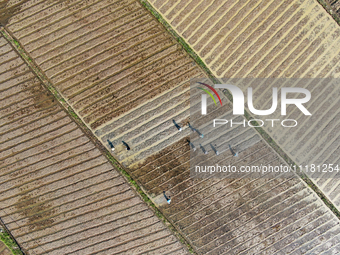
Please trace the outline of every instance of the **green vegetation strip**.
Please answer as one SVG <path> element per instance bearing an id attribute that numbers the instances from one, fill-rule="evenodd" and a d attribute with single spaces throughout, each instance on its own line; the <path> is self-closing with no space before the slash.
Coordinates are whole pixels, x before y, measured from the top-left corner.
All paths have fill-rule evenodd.
<path id="1" fill-rule="evenodd" d="M 30 58 L 28 54 L 23 48 L 18 41 L 14 39 L 10 32 L 5 29 L 1 26 L 0 30 L 3 35 L 11 44 L 16 51 L 17 51 L 27 64 L 38 77 L 49 91 L 51 92 L 72 118 L 82 130 L 90 139 L 103 154 L 113 165 L 136 191 L 137 193 L 149 207 L 153 210 L 156 215 L 172 232 L 179 240 L 182 243 L 187 247 L 190 253 L 196 254 L 194 250 L 190 244 L 170 222 L 161 212 L 156 206 L 150 199 L 142 189 L 140 184 L 135 181 L 130 175 L 119 163 L 93 134 L 90 129 L 77 114 L 52 84 L 47 77 L 34 61 Z M 16 243 L 14 239 L 11 240 Z M 23 254 L 21 253 L 14 253 L 17 254 Z"/>
<path id="2" fill-rule="evenodd" d="M 19 246 L 15 240 L 12 236 L 2 224 L 0 226 L 0 239 L 8 248 L 12 253 L 12 254 L 17 255 L 24 255 L 24 254 Z"/>
<path id="3" fill-rule="evenodd" d="M 154 16 L 165 28 L 179 43 L 194 60 L 198 65 L 206 74 L 213 83 L 217 84 L 221 83 L 219 79 L 213 75 L 213 74 L 198 55 L 194 51 L 185 41 L 182 37 L 178 35 L 167 21 L 154 9 L 152 5 L 145 0 L 139 0 L 145 8 L 151 12 Z M 297 173 L 300 178 L 317 194 L 328 208 L 335 214 L 338 219 L 340 219 L 340 212 L 332 203 L 322 192 L 311 180 L 305 173 Z M 257 132 L 261 135 L 264 140 L 272 147 L 287 164 L 294 166 L 299 169 L 298 165 L 291 159 L 271 137 L 265 130 L 260 127 L 256 127 Z M 334 14 L 331 7 L 323 0 L 318 0 L 318 1 L 334 19 L 340 26 L 340 20 L 338 16 Z M 223 91 L 232 104 L 233 100 L 232 94 L 227 90 Z M 245 117 L 248 121 L 254 118 L 245 110 Z M 257 122 L 253 121 L 251 125 L 258 126 L 260 125 Z"/>

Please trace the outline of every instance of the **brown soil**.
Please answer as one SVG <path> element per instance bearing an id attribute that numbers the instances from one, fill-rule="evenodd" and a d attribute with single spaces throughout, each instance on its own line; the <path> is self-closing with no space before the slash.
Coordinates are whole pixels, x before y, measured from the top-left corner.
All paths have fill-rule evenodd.
<path id="1" fill-rule="evenodd" d="M 9 0 L 4 0 L 0 2 L 0 25 L 4 26 L 7 25 L 8 22 L 10 18 L 20 11 L 22 4 L 23 4 L 29 0 L 24 0 L 20 1 L 20 3 L 13 5 L 9 6 Z"/>

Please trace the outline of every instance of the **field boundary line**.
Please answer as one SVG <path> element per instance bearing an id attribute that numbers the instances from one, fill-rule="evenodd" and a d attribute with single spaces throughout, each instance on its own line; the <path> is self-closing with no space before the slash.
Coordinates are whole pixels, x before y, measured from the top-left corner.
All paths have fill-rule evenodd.
<path id="1" fill-rule="evenodd" d="M 317 1 L 326 11 L 334 20 L 340 27 L 340 17 L 338 16 L 337 15 L 335 10 L 328 2 L 327 4 L 327 0 L 317 0 Z"/>
<path id="2" fill-rule="evenodd" d="M 170 233 L 174 235 L 181 245 L 185 249 L 191 253 L 197 254 L 197 250 L 191 244 L 174 224 L 168 220 L 149 197 L 139 182 L 133 178 L 110 152 L 92 132 L 90 127 L 86 125 L 82 118 L 78 116 L 71 106 L 58 90 L 54 87 L 52 82 L 48 78 L 26 51 L 23 46 L 19 43 L 11 32 L 7 28 L 0 25 L 0 32 L 12 47 L 20 56 L 45 87 L 50 91 L 57 100 L 61 107 L 76 124 L 80 129 L 90 140 L 105 158 L 112 164 L 114 168 L 125 180 L 132 190 L 148 207 L 155 215 Z M 16 240 L 13 237 L 11 240 L 17 244 Z M 19 253 L 19 255 L 24 254 L 25 253 Z"/>
<path id="3" fill-rule="evenodd" d="M 22 249 L 11 234 L 4 223 L 0 217 L 0 242 L 2 241 L 5 245 L 12 253 L 14 255 L 25 255 L 24 251 Z"/>

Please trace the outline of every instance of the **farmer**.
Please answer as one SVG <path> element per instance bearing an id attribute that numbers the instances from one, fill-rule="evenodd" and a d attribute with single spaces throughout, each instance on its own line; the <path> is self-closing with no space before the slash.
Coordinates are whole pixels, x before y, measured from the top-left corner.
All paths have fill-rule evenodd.
<path id="1" fill-rule="evenodd" d="M 192 151 L 196 151 L 196 148 L 192 142 L 188 139 L 187 140 L 187 141 L 192 149 L 194 150 Z"/>
<path id="2" fill-rule="evenodd" d="M 170 196 L 168 197 L 166 196 L 165 191 L 163 191 L 163 194 L 168 204 L 172 203 L 171 202 L 171 200 Z"/>
<path id="3" fill-rule="evenodd" d="M 116 150 L 115 149 L 114 145 L 112 143 L 108 138 L 107 140 L 109 145 L 112 151 Z"/>
<path id="4" fill-rule="evenodd" d="M 179 132 L 183 131 L 182 130 L 182 129 L 175 121 L 174 119 L 173 121 L 174 125 L 175 125 Z"/>
<path id="5" fill-rule="evenodd" d="M 234 157 L 238 157 L 238 151 L 235 152 L 230 145 L 229 143 L 229 148 L 231 152 Z"/>
<path id="6" fill-rule="evenodd" d="M 196 129 L 191 126 L 189 122 L 188 124 L 189 128 L 193 131 L 191 132 L 197 132 L 200 137 L 203 138 L 204 138 L 204 135 L 201 133 Z"/>
<path id="7" fill-rule="evenodd" d="M 129 152 L 130 148 L 129 145 L 125 142 L 123 140 L 122 143 L 126 146 L 126 150 L 128 150 Z"/>
<path id="8" fill-rule="evenodd" d="M 208 154 L 208 153 L 202 145 L 200 143 L 200 146 L 204 154 Z"/>

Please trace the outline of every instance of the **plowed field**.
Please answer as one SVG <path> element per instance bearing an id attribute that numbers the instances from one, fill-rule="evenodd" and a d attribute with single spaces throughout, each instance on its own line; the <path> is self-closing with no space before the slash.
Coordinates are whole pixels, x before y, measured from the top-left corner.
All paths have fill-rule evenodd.
<path id="1" fill-rule="evenodd" d="M 258 253 L 269 254 L 306 253 L 324 254 L 339 252 L 339 221 L 313 192 L 299 178 L 224 179 L 194 180 L 189 177 L 189 147 L 186 141 L 191 131 L 186 125 L 189 120 L 189 78 L 204 76 L 201 70 L 177 43 L 137 1 L 75 1 L 47 1 L 27 2 L 19 6 L 8 20 L 6 27 L 14 36 L 98 138 L 108 147 L 107 138 L 117 147 L 113 154 L 137 179 L 155 202 L 165 189 L 172 197 L 171 205 L 159 205 L 162 211 L 186 237 L 200 254 L 251 254 Z M 301 40 L 305 34 L 316 37 L 319 30 L 326 39 L 323 26 L 337 29 L 313 1 L 308 1 L 236 1 L 152 1 L 157 8 L 165 11 L 165 15 L 176 30 L 184 36 L 214 72 L 232 76 L 236 74 L 265 77 L 272 72 L 278 76 L 281 71 L 280 63 L 298 63 L 292 52 L 296 50 L 302 54 L 294 45 L 288 46 L 294 36 L 301 32 Z M 223 132 L 231 144 L 240 150 L 239 158 L 233 157 L 227 149 L 220 156 L 224 163 L 237 165 L 248 164 L 277 164 L 284 163 L 253 129 L 230 129 Z M 204 157 L 198 149 L 195 159 L 208 161 L 216 155 L 210 150 Z M 266 56 L 273 61 L 273 71 L 269 68 L 264 71 L 267 62 L 261 60 Z M 216 117 L 231 114 L 226 102 L 225 112 L 214 112 Z M 313 27 L 316 21 L 319 29 L 312 33 L 301 29 Z M 173 124 L 172 119 L 184 128 L 180 133 Z M 132 149 L 127 151 L 121 141 L 127 142 Z M 253 33 L 256 41 L 246 40 Z M 211 10 L 218 10 L 221 15 L 216 15 Z M 302 47 L 307 47 L 309 42 L 305 40 Z M 246 52 L 255 54 L 252 59 Z M 288 62 L 283 57 L 292 56 Z M 238 50 L 234 59 L 233 50 Z M 243 36 L 233 41 L 239 34 Z M 8 4 L 9 9 L 14 1 Z M 280 34 L 274 37 L 279 29 Z"/>
<path id="2" fill-rule="evenodd" d="M 189 172 L 190 160 L 190 148 L 185 138 L 171 145 L 140 163 L 134 163 L 130 167 L 134 174 L 151 195 L 158 196 L 164 189 L 171 196 L 173 205 L 161 205 L 162 212 L 179 228 L 200 254 L 300 254 L 304 252 L 311 254 L 327 254 L 339 252 L 338 242 L 339 234 L 338 221 L 307 186 L 296 176 L 278 175 L 255 178 L 246 173 L 242 178 L 235 178 L 230 174 L 226 174 L 225 179 L 192 179 Z M 212 131 L 210 125 L 205 125 L 213 119 L 229 119 L 233 117 L 226 98 L 222 98 L 224 107 L 214 111 L 214 104 L 209 105 L 210 114 L 205 117 L 196 118 L 192 124 L 204 134 L 203 140 L 196 135 L 191 135 L 192 142 L 196 144 L 200 143 L 209 152 L 206 156 L 197 145 L 196 151 L 192 153 L 192 162 L 201 163 L 205 161 L 205 165 L 233 165 L 239 169 L 244 165 L 276 165 L 285 164 L 259 136 L 253 129 L 240 126 L 232 128 L 221 128 Z M 239 152 L 238 158 L 233 156 L 228 148 L 229 144 Z M 210 145 L 214 144 L 220 153 L 217 157 Z M 190 129 L 186 128 L 182 132 L 190 133 Z M 330 239 L 321 241 L 320 236 Z M 210 132 L 218 133 L 218 136 L 211 135 Z M 192 113 L 191 118 L 196 116 Z M 240 118 L 235 120 L 242 121 Z"/>
<path id="3" fill-rule="evenodd" d="M 265 78 L 277 77 L 296 78 L 309 78 L 340 77 L 340 52 L 338 46 L 340 42 L 340 29 L 338 25 L 316 0 L 260 1 L 239 1 L 223 0 L 209 1 L 205 0 L 177 1 L 149 0 L 152 4 L 175 30 L 185 39 L 217 77 L 231 77 L 244 78 L 248 77 Z M 314 114 L 313 118 L 306 119 L 298 109 L 290 113 L 287 119 L 297 119 L 300 128 L 291 135 L 289 130 L 273 129 L 266 129 L 281 148 L 299 165 L 321 164 L 325 163 L 329 164 L 340 165 L 339 142 L 340 137 L 339 128 L 339 87 L 331 84 L 313 83 L 306 86 L 312 93 L 312 101 L 308 109 Z M 340 208 L 340 173 L 335 172 L 328 178 L 320 178 L 309 174 L 311 178 L 336 206 Z M 256 91 L 256 103 L 260 106 L 256 109 L 268 109 L 268 86 L 256 86 L 252 88 Z M 334 9 L 339 5 L 339 1 L 328 1 Z"/>
<path id="4" fill-rule="evenodd" d="M 13 50 L 3 37 L 0 37 L 0 56 L 2 64 L 0 68 L 0 118 L 0 168 L 1 172 L 0 185 L 0 216 L 21 247 L 29 254 L 137 254 L 141 253 L 164 254 L 171 252 L 178 254 L 187 254 L 186 250 L 134 191 L 127 182 L 114 168 L 60 106 L 52 95 L 43 87 L 38 79 L 19 56 Z"/>
<path id="5" fill-rule="evenodd" d="M 0 243 L 0 255 L 11 255 L 12 254 L 6 246 L 1 242 Z"/>

